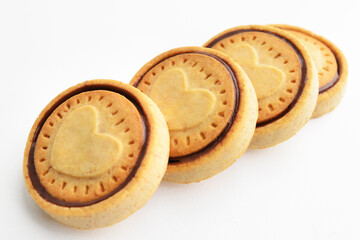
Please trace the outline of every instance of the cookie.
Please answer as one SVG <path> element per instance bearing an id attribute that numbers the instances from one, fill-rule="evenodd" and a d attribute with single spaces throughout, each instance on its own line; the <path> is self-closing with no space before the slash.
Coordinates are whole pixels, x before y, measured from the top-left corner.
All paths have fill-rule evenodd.
<path id="1" fill-rule="evenodd" d="M 29 135 L 24 155 L 23 171 L 26 185 L 31 195 L 38 205 L 53 218 L 62 223 L 72 227 L 85 229 L 108 226 L 125 218 L 143 206 L 157 188 L 166 170 L 169 153 L 169 135 L 166 123 L 159 109 L 148 97 L 132 86 L 111 80 L 93 80 L 76 85 L 63 92 L 48 104 L 36 120 Z"/>
<path id="2" fill-rule="evenodd" d="M 240 26 L 225 31 L 215 36 L 206 43 L 203 47 L 213 48 L 226 54 L 236 61 L 245 71 L 254 86 L 257 95 L 259 116 L 257 122 L 255 133 L 249 148 L 253 149 L 270 147 L 287 140 L 298 132 L 310 118 L 315 107 L 318 93 L 318 81 L 315 68 L 312 60 L 308 52 L 298 39 L 285 31 L 273 27 L 265 26 Z"/>
<path id="3" fill-rule="evenodd" d="M 215 50 L 198 47 L 184 47 L 168 51 L 156 57 L 141 68 L 132 79 L 130 83 L 147 95 L 157 104 L 164 115 L 170 134 L 170 153 L 169 164 L 164 179 L 172 182 L 187 183 L 198 181 L 211 177 L 231 165 L 246 149 L 254 132 L 257 116 L 257 103 L 255 93 L 250 81 L 239 66 L 227 56 Z"/>
<path id="4" fill-rule="evenodd" d="M 340 102 L 344 94 L 348 72 L 348 67 L 346 59 L 340 50 L 333 43 L 321 36 L 315 34 L 307 30 L 298 27 L 279 24 L 281 25 L 271 25 L 290 32 L 302 42 L 309 52 L 316 66 L 318 74 L 319 84 L 319 94 L 316 107 L 312 116 L 314 118 L 319 117 L 335 109 L 335 108 Z"/>

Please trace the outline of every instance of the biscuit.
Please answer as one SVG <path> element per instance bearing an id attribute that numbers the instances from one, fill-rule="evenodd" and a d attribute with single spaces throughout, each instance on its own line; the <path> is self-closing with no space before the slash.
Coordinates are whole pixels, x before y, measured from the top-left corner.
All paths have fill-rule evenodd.
<path id="1" fill-rule="evenodd" d="M 318 72 L 319 86 L 319 94 L 316 107 L 312 116 L 312 118 L 319 117 L 335 109 L 335 108 L 340 102 L 344 94 L 348 72 L 348 67 L 346 59 L 338 47 L 337 47 L 331 42 L 323 37 L 301 28 L 293 26 L 278 24 L 280 25 L 271 25 L 287 31 L 295 36 L 304 44 L 315 63 Z"/>
<path id="2" fill-rule="evenodd" d="M 141 68 L 129 83 L 138 88 L 152 99 L 157 104 L 164 115 L 170 131 L 170 153 L 169 164 L 164 179 L 172 182 L 187 183 L 198 181 L 211 177 L 231 165 L 246 149 L 254 132 L 257 116 L 257 103 L 255 93 L 250 81 L 239 66 L 227 56 L 215 50 L 198 47 L 184 47 L 168 51 L 156 57 Z"/>
<path id="3" fill-rule="evenodd" d="M 288 139 L 294 135 L 308 122 L 315 107 L 318 93 L 318 81 L 315 68 L 312 59 L 305 48 L 298 39 L 285 31 L 273 27 L 265 26 L 257 26 L 242 26 L 233 28 L 225 31 L 217 35 L 204 44 L 204 47 L 213 48 L 226 54 L 236 61 L 245 71 L 254 86 L 258 100 L 258 109 L 259 115 L 254 136 L 249 147 L 252 149 L 271 147 Z"/>
<path id="4" fill-rule="evenodd" d="M 169 153 L 169 136 L 166 123 L 159 109 L 148 97 L 132 86 L 111 80 L 93 80 L 79 84 L 64 91 L 48 104 L 36 120 L 29 135 L 24 155 L 23 171 L 27 188 L 33 198 L 42 209 L 59 222 L 72 227 L 85 229 L 108 226 L 125 218 L 143 206 L 157 188 L 166 170 Z"/>

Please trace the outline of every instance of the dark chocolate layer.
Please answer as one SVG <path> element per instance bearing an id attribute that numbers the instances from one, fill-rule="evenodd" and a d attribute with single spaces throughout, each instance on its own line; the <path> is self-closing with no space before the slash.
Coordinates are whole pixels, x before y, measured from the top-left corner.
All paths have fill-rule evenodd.
<path id="1" fill-rule="evenodd" d="M 148 143 L 149 129 L 149 125 L 146 114 L 144 112 L 139 100 L 129 92 L 123 89 L 113 86 L 105 84 L 98 84 L 94 85 L 86 85 L 67 94 L 60 99 L 46 112 L 36 128 L 31 147 L 29 152 L 28 161 L 28 171 L 30 179 L 34 188 L 39 194 L 43 198 L 48 201 L 54 204 L 65 207 L 82 207 L 92 205 L 100 202 L 112 196 L 118 192 L 126 186 L 132 179 L 135 175 L 145 155 Z M 135 105 L 141 116 L 142 121 L 143 125 L 144 133 L 143 145 L 138 158 L 134 167 L 128 176 L 122 184 L 117 187 L 111 192 L 97 199 L 85 202 L 67 202 L 60 199 L 56 198 L 49 193 L 41 183 L 36 172 L 34 160 L 34 153 L 38 137 L 39 134 L 45 122 L 55 109 L 68 99 L 78 94 L 89 91 L 94 91 L 97 90 L 102 90 L 111 91 L 119 94 L 125 97 Z"/>
<path id="2" fill-rule="evenodd" d="M 337 56 L 331 49 L 328 45 L 327 47 L 330 49 L 334 56 L 336 60 L 337 64 L 337 71 L 335 75 L 331 81 L 325 85 L 319 88 L 319 94 L 323 93 L 330 89 L 334 86 L 335 86 L 338 81 L 339 81 L 341 74 L 341 66 L 339 60 Z M 327 44 L 323 42 L 323 44 L 324 44 L 326 45 Z"/>
<path id="3" fill-rule="evenodd" d="M 152 68 L 170 58 L 178 55 L 189 54 L 199 54 L 208 56 L 214 58 L 224 66 L 228 72 L 231 78 L 233 84 L 235 96 L 234 98 L 235 100 L 234 108 L 231 117 L 226 125 L 219 135 L 203 148 L 195 152 L 186 155 L 174 157 L 169 157 L 169 164 L 173 164 L 180 163 L 193 160 L 206 153 L 212 149 L 223 139 L 230 129 L 233 123 L 238 112 L 240 97 L 240 91 L 235 74 L 233 70 L 227 62 L 223 59 L 215 55 L 209 53 L 196 51 L 187 52 L 175 54 L 166 58 L 161 60 L 155 64 L 144 73 L 134 85 L 137 88 L 143 78 Z"/>
<path id="4" fill-rule="evenodd" d="M 257 123 L 256 127 L 261 127 L 271 123 L 281 118 L 287 114 L 296 104 L 302 93 L 306 82 L 307 80 L 307 69 L 306 65 L 305 60 L 299 49 L 288 39 L 282 36 L 272 32 L 253 29 L 239 29 L 225 34 L 215 39 L 205 46 L 206 47 L 211 48 L 217 43 L 223 40 L 236 34 L 242 33 L 245 32 L 260 32 L 264 33 L 269 34 L 278 38 L 290 45 L 296 53 L 300 62 L 301 66 L 301 79 L 299 88 L 297 93 L 293 100 L 288 106 L 287 108 L 277 115 L 271 118 Z"/>
<path id="5" fill-rule="evenodd" d="M 334 86 L 339 80 L 339 68 L 338 70 L 333 78 L 330 82 L 323 86 L 319 88 L 319 94 L 320 94 L 327 91 L 328 90 Z"/>

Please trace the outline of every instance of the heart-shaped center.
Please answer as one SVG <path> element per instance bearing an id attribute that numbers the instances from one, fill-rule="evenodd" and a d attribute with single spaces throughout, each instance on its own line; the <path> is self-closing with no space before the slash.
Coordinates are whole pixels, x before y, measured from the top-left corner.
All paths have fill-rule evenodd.
<path id="1" fill-rule="evenodd" d="M 154 84 L 149 94 L 150 98 L 156 103 L 164 115 L 170 130 L 185 130 L 193 127 L 203 121 L 211 111 L 214 105 L 216 98 L 214 94 L 208 90 L 196 88 L 190 89 L 187 88 L 188 80 L 183 70 L 179 69 L 170 69 L 159 75 Z"/>
<path id="2" fill-rule="evenodd" d="M 65 117 L 62 124 L 58 130 L 52 148 L 50 162 L 51 166 L 56 170 L 65 174 L 77 177 L 87 177 L 99 175 L 107 171 L 110 167 L 114 165 L 123 147 L 117 138 L 106 134 L 101 134 L 97 132 L 98 119 L 97 114 L 97 109 L 92 106 L 83 106 L 74 110 Z"/>
<path id="3" fill-rule="evenodd" d="M 250 79 L 255 89 L 258 99 L 264 98 L 273 94 L 277 91 L 285 79 L 285 74 L 281 70 L 276 67 L 268 65 L 258 63 L 258 56 L 256 50 L 252 46 L 247 44 L 243 44 L 236 47 L 232 50 L 232 56 L 237 63 L 242 67 Z"/>

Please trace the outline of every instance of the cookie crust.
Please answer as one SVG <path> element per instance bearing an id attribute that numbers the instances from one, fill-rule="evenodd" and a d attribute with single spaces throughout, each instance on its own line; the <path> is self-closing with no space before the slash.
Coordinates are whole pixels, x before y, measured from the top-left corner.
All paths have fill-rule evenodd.
<path id="1" fill-rule="evenodd" d="M 157 188 L 164 174 L 166 169 L 169 150 L 169 139 L 167 127 L 164 119 L 160 111 L 154 103 L 146 96 L 136 89 L 126 84 L 111 80 L 92 80 L 77 85 L 66 90 L 60 94 L 45 107 L 35 122 L 30 132 L 24 154 L 24 160 L 23 169 L 25 181 L 29 192 L 38 205 L 46 212 L 55 219 L 60 222 L 71 227 L 87 229 L 108 226 L 124 219 L 143 206 L 152 195 Z M 34 160 L 34 151 L 39 133 L 50 114 L 62 103 L 67 100 L 72 96 L 78 96 L 85 92 L 99 91 L 104 90 L 115 92 L 134 102 L 137 110 L 143 114 L 144 119 L 145 139 L 144 139 L 138 159 L 126 179 L 108 194 L 96 197 L 90 201 L 71 201 L 71 199 L 60 199 L 46 191 L 44 187 L 38 179 L 38 173 L 35 167 Z M 67 191 L 63 194 L 70 194 Z"/>
<path id="2" fill-rule="evenodd" d="M 330 49 L 335 58 L 337 66 L 336 73 L 332 80 L 325 85 L 319 87 L 319 94 L 316 107 L 313 113 L 312 118 L 316 118 L 321 116 L 335 109 L 337 105 L 341 102 L 345 92 L 348 72 L 348 65 L 345 57 L 337 46 L 327 39 L 308 30 L 295 26 L 288 25 L 284 24 L 274 24 L 270 25 L 284 30 L 294 31 L 308 36 L 320 42 Z M 321 74 L 322 69 L 318 70 L 318 74 Z"/>
<path id="3" fill-rule="evenodd" d="M 253 149 L 270 147 L 280 143 L 288 139 L 294 135 L 303 127 L 310 118 L 316 104 L 318 83 L 314 64 L 308 52 L 299 40 L 285 31 L 273 27 L 267 26 L 249 25 L 251 26 L 242 26 L 229 29 L 215 36 L 205 43 L 203 47 L 211 47 L 223 52 L 222 47 L 227 43 L 234 44 L 238 43 L 233 39 L 238 34 L 245 33 L 252 36 L 250 40 L 257 43 L 260 47 L 265 46 L 272 39 L 269 37 L 280 39 L 288 43 L 292 46 L 292 50 L 298 54 L 300 60 L 293 59 L 287 55 L 290 60 L 284 58 L 282 63 L 285 65 L 299 60 L 299 66 L 289 69 L 289 73 L 299 71 L 299 79 L 288 79 L 288 83 L 296 83 L 303 79 L 296 91 L 298 95 L 293 95 L 293 100 L 290 104 L 282 97 L 276 95 L 278 99 L 277 103 L 283 102 L 288 104 L 281 113 L 265 121 L 264 125 L 259 118 L 255 133 L 249 148 Z M 268 60 L 269 67 L 274 66 L 275 62 L 283 58 L 285 54 L 290 50 L 278 45 L 279 52 L 270 58 L 273 60 Z M 275 112 L 276 108 L 274 107 L 273 102 L 266 103 L 265 105 L 270 112 Z M 263 35 L 263 33 L 269 35 L 268 41 L 264 40 L 257 42 L 261 36 L 257 37 L 257 33 Z M 275 46 L 266 48 L 266 54 L 277 49 Z M 246 38 L 240 38 L 241 47 Z M 292 89 L 285 88 L 289 93 L 293 93 Z M 260 117 L 263 107 L 259 105 Z M 260 104 L 263 99 L 258 99 Z M 230 52 L 229 56 L 234 58 Z M 265 96 L 266 100 L 270 96 Z M 235 60 L 242 66 L 244 65 Z M 250 42 L 248 45 L 253 46 Z"/>
<path id="4" fill-rule="evenodd" d="M 196 90 L 208 89 L 214 92 L 215 100 L 214 107 L 218 103 L 220 108 L 222 104 L 232 107 L 224 111 L 217 108 L 211 112 L 217 115 L 215 119 L 230 119 L 224 123 L 214 122 L 209 122 L 208 129 L 203 132 L 205 136 L 211 136 L 209 143 L 200 149 L 196 149 L 188 152 L 182 155 L 170 154 L 170 159 L 167 171 L 164 178 L 165 180 L 182 183 L 198 182 L 214 175 L 228 167 L 246 150 L 254 131 L 257 117 L 257 103 L 254 90 L 249 80 L 242 70 L 235 62 L 225 55 L 215 50 L 198 47 L 185 47 L 174 49 L 161 54 L 143 66 L 133 78 L 130 84 L 136 86 L 145 93 L 151 95 L 151 89 L 143 85 L 142 81 L 146 81 L 146 75 L 161 68 L 166 76 L 167 72 L 172 70 L 166 70 L 166 61 L 172 61 L 173 57 L 182 56 L 178 66 L 174 61 L 174 67 L 187 70 L 187 64 L 195 67 L 190 71 L 197 71 L 194 74 L 187 72 L 187 74 L 193 76 L 191 80 Z M 190 141 L 204 141 L 201 130 L 197 138 L 190 138 Z M 210 119 L 214 119 L 212 114 L 207 118 L 203 119 L 195 128 Z M 171 143 L 177 140 L 173 137 L 174 130 L 170 132 Z M 207 132 L 215 132 L 215 135 L 207 134 Z M 193 118 L 190 110 L 188 117 Z M 193 82 L 198 82 L 204 85 L 197 85 Z M 199 71 L 203 76 L 196 75 Z M 213 131 L 217 127 L 221 129 Z M 186 143 L 186 135 L 183 135 Z M 155 82 L 147 85 L 157 84 Z M 206 66 L 212 66 L 214 69 Z M 187 132 L 186 128 L 183 132 Z"/>

